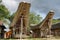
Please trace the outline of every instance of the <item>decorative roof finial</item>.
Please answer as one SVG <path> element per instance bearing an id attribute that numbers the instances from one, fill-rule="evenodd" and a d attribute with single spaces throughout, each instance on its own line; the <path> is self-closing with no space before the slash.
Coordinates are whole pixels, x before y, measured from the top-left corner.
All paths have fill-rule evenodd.
<path id="1" fill-rule="evenodd" d="M 54 12 L 54 10 L 50 10 L 50 12 Z"/>
<path id="2" fill-rule="evenodd" d="M 26 3 L 26 1 L 22 1 L 25 3 Z"/>

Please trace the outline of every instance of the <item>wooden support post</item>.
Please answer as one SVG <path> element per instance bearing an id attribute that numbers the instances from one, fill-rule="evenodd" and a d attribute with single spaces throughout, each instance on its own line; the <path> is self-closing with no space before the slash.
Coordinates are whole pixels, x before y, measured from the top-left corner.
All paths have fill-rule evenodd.
<path id="1" fill-rule="evenodd" d="M 23 30 L 23 15 L 21 18 L 21 27 L 20 38 L 22 40 Z"/>

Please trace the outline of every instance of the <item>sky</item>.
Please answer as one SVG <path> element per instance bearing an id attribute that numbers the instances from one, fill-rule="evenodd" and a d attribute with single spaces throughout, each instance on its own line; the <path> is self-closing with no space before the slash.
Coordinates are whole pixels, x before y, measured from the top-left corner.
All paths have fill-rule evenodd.
<path id="1" fill-rule="evenodd" d="M 43 18 L 44 19 L 47 14 L 51 9 L 54 10 L 54 14 L 55 13 L 53 18 L 56 19 L 60 18 L 60 0 L 2 0 L 2 2 L 8 9 L 11 13 L 11 14 L 17 11 L 18 6 L 20 2 L 24 1 L 30 3 L 31 3 L 30 12 L 35 12 L 37 14 L 41 15 Z"/>

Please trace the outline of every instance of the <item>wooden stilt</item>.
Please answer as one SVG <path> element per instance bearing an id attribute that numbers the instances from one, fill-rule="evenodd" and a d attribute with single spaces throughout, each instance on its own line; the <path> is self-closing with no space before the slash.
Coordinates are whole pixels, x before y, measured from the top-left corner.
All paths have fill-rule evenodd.
<path id="1" fill-rule="evenodd" d="M 20 36 L 20 40 L 22 40 L 23 35 L 22 37 L 23 33 L 23 15 L 21 18 L 21 29 Z"/>

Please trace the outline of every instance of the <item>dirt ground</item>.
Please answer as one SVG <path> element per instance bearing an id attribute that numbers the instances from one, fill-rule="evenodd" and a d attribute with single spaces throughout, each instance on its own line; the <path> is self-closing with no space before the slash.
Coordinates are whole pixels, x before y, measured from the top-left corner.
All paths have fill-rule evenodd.
<path id="1" fill-rule="evenodd" d="M 46 38 L 35 38 L 37 39 L 34 38 L 32 39 L 0 39 L 1 40 L 60 40 L 60 39 L 56 39 Z"/>
<path id="2" fill-rule="evenodd" d="M 1 40 L 60 40 L 60 37 L 52 37 L 50 38 L 34 38 L 22 39 L 0 39 Z"/>

